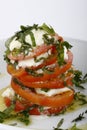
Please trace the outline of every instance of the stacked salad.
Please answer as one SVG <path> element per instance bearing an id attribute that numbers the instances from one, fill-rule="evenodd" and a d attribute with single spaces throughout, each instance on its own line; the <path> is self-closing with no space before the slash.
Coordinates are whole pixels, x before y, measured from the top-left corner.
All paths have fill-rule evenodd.
<path id="1" fill-rule="evenodd" d="M 71 49 L 72 46 L 60 36 L 58 35 L 52 27 L 47 25 L 44 22 L 44 24 L 40 26 L 36 24 L 32 26 L 21 26 L 20 28 L 21 30 L 17 32 L 10 38 L 6 41 L 6 49 L 4 57 L 7 63 L 7 70 L 10 75 L 11 75 L 11 88 L 7 88 L 10 90 L 6 90 L 3 94 L 5 101 L 6 106 L 9 107 L 13 104 L 14 104 L 14 111 L 18 113 L 22 111 L 27 110 L 30 115 L 53 115 L 57 114 L 69 106 L 72 102 L 74 98 L 74 94 L 75 92 L 73 88 L 75 75 L 74 74 L 74 69 L 72 63 L 73 59 L 73 55 L 70 49 Z"/>

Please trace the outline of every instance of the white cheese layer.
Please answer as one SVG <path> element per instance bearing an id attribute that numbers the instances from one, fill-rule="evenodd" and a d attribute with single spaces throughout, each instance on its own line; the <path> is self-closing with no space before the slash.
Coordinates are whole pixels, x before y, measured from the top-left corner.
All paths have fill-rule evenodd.
<path id="1" fill-rule="evenodd" d="M 38 29 L 38 30 L 33 29 L 32 32 L 33 32 L 36 43 L 36 47 L 42 45 L 44 43 L 43 36 L 46 32 L 43 30 Z M 33 66 L 37 66 L 41 64 L 43 60 L 42 60 L 39 62 L 35 62 L 33 57 L 32 59 L 22 60 L 18 62 L 18 67 L 24 67 L 29 66 L 29 67 Z M 22 43 L 17 40 L 16 41 L 16 36 L 11 42 L 9 46 L 10 51 L 13 51 L 14 49 L 15 48 L 20 49 L 22 45 Z M 30 35 L 29 34 L 25 36 L 25 41 L 30 44 L 32 45 L 32 41 Z M 67 50 L 65 46 L 64 49 L 64 59 L 68 59 Z M 42 57 L 47 58 L 47 54 L 45 53 L 39 56 Z M 31 55 L 33 53 L 31 52 L 30 51 L 28 55 Z M 11 61 L 11 63 L 14 63 L 16 61 Z"/>
<path id="2" fill-rule="evenodd" d="M 11 52 L 12 50 L 13 52 L 14 48 L 19 49 L 21 47 L 22 43 L 15 39 L 17 38 L 15 37 L 10 44 L 9 48 Z"/>
<path id="3" fill-rule="evenodd" d="M 14 90 L 12 88 L 8 88 L 2 93 L 2 97 L 6 97 L 13 98 L 15 94 Z"/>
<path id="4" fill-rule="evenodd" d="M 38 61 L 40 62 L 35 62 L 33 57 L 32 59 L 22 60 L 18 62 L 18 67 L 27 67 L 36 66 L 40 65 L 43 61 L 43 60 Z M 41 55 L 37 57 L 37 59 L 42 58 L 40 57 L 47 58 L 48 57 L 48 53 L 43 53 L 45 54 L 41 54 Z M 67 50 L 64 46 L 64 59 L 68 59 Z"/>
<path id="5" fill-rule="evenodd" d="M 43 60 L 38 61 L 40 62 L 35 62 L 34 58 L 30 59 L 28 59 L 19 61 L 18 63 L 18 67 L 27 67 L 36 66 L 40 65 L 43 61 Z M 47 58 L 48 57 L 48 53 L 43 53 L 45 54 L 41 54 L 41 55 L 37 57 L 37 59 L 42 58 L 40 57 Z"/>
<path id="6" fill-rule="evenodd" d="M 46 92 L 40 89 L 41 88 L 36 88 L 35 91 L 36 89 L 36 93 L 45 95 L 46 96 L 53 96 L 57 94 L 60 94 L 64 92 L 70 91 L 70 89 L 66 87 L 58 89 L 50 89 L 50 90 Z"/>
<path id="7" fill-rule="evenodd" d="M 68 48 L 64 47 L 64 59 L 68 60 L 66 59 L 68 59 L 67 49 Z"/>
<path id="8" fill-rule="evenodd" d="M 42 45 L 44 43 L 43 36 L 46 32 L 43 30 L 38 29 L 38 30 L 33 29 L 32 32 L 34 35 L 34 36 L 36 43 L 37 46 Z M 25 37 L 25 41 L 30 44 L 32 45 L 32 41 L 30 35 L 29 34 Z"/>

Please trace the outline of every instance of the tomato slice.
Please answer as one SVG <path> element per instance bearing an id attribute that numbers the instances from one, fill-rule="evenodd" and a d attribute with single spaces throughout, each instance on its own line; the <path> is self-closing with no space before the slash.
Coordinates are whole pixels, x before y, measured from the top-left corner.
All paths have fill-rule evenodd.
<path id="1" fill-rule="evenodd" d="M 38 77 L 27 74 L 23 77 L 21 76 L 20 75 L 20 80 L 24 82 L 26 81 L 31 82 L 44 81 L 49 80 L 53 78 L 55 78 L 59 75 L 65 72 L 71 67 L 72 63 L 73 56 L 71 52 L 69 50 L 68 52 L 68 60 L 66 64 L 61 67 L 57 65 L 55 68 L 53 73 L 52 74 L 44 73 L 43 72 L 43 76 L 40 76 Z"/>
<path id="2" fill-rule="evenodd" d="M 11 83 L 11 85 L 15 92 L 21 96 L 23 98 L 29 101 L 29 102 L 33 102 L 31 103 L 43 106 L 54 107 L 66 106 L 70 104 L 71 104 L 72 101 L 74 97 L 74 91 L 72 90 L 68 91 L 64 93 L 53 96 L 47 96 L 40 94 L 36 94 L 38 93 L 32 92 L 29 88 L 28 90 L 26 89 L 21 88 L 21 86 L 20 85 L 15 83 L 12 78 Z"/>
<path id="3" fill-rule="evenodd" d="M 4 101 L 6 106 L 9 107 L 11 105 L 12 101 L 9 97 L 4 97 Z"/>
<path id="4" fill-rule="evenodd" d="M 7 67 L 7 72 L 12 75 L 14 76 L 18 76 L 19 77 L 25 75 L 23 74 L 27 74 L 26 73 L 24 68 L 20 68 L 18 69 L 14 68 L 14 66 L 10 64 L 8 64 Z M 41 64 L 37 66 L 33 66 L 30 68 L 34 70 L 42 68 L 44 66 L 50 65 L 56 62 L 57 58 L 57 56 L 55 55 L 50 56 L 48 59 L 47 59 Z"/>
<path id="5" fill-rule="evenodd" d="M 15 111 L 18 112 L 25 110 L 26 107 L 19 101 L 17 100 L 15 104 Z"/>
<path id="6" fill-rule="evenodd" d="M 30 110 L 29 109 L 29 114 L 32 115 L 53 115 L 57 114 L 62 111 L 65 107 L 64 105 L 63 107 L 53 108 L 45 108 L 44 110 L 44 107 L 42 111 L 39 111 L 41 110 L 37 107 L 38 108 L 34 108 Z"/>
<path id="7" fill-rule="evenodd" d="M 9 64 L 8 66 L 7 64 L 7 72 L 13 76 L 15 76 L 24 75 L 26 73 L 24 69 L 24 68 L 15 69 L 14 66 Z"/>
<path id="8" fill-rule="evenodd" d="M 42 44 L 41 46 L 37 46 L 32 52 L 30 55 L 24 56 L 24 54 L 23 53 L 19 54 L 16 56 L 12 55 L 12 51 L 10 54 L 9 53 L 7 57 L 11 60 L 15 60 L 18 61 L 19 60 L 30 59 L 34 57 L 36 57 L 46 52 L 50 49 L 51 49 L 53 45 Z"/>
<path id="9" fill-rule="evenodd" d="M 56 77 L 58 78 L 53 78 L 53 79 L 41 82 L 34 82 L 24 81 L 20 80 L 20 78 L 18 78 L 16 79 L 20 81 L 18 82 L 20 82 L 24 85 L 30 88 L 46 88 L 50 89 L 59 88 L 64 88 L 65 86 L 73 86 L 72 79 L 72 77 L 68 77 L 64 79 L 60 78 Z M 65 84 L 66 82 L 66 85 Z"/>
<path id="10" fill-rule="evenodd" d="M 34 108 L 30 110 L 29 109 L 29 114 L 32 115 L 41 115 L 41 114 L 38 108 Z"/>

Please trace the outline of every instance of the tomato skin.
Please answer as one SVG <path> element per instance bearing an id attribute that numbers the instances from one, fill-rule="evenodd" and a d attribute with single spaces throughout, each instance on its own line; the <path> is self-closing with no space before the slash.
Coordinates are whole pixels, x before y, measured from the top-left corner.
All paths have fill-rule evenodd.
<path id="1" fill-rule="evenodd" d="M 13 76 L 17 76 L 21 75 L 21 76 L 27 73 L 25 72 L 24 68 L 21 68 L 17 70 L 13 67 L 15 66 L 9 64 L 8 66 L 7 64 L 7 72 Z"/>
<path id="2" fill-rule="evenodd" d="M 23 98 L 29 101 L 30 102 L 32 102 L 34 104 L 41 105 L 42 106 L 55 107 L 65 106 L 70 104 L 73 100 L 74 96 L 74 91 L 72 90 L 68 91 L 64 93 L 53 96 L 50 96 L 50 97 L 39 94 L 35 94 L 37 93 L 30 91 L 32 90 L 27 89 L 29 90 L 25 90 L 20 87 L 20 85 L 16 84 L 13 80 L 12 78 L 11 83 L 11 85 L 15 92 L 21 96 Z"/>
<path id="3" fill-rule="evenodd" d="M 27 74 L 27 73 L 24 68 L 19 68 L 18 70 L 13 67 L 15 66 L 8 64 L 7 67 L 7 72 L 13 76 L 18 76 L 19 77 Z M 33 69 L 33 70 L 42 68 L 44 66 L 50 65 L 56 62 L 57 58 L 57 56 L 55 55 L 53 56 L 52 56 L 47 59 L 45 60 L 47 61 L 45 61 L 41 64 L 37 66 L 32 66 L 31 69 Z"/>
<path id="4" fill-rule="evenodd" d="M 15 111 L 18 112 L 25 110 L 26 107 L 19 101 L 17 100 L 15 104 Z"/>
<path id="5" fill-rule="evenodd" d="M 4 101 L 6 106 L 9 107 L 10 107 L 12 102 L 10 98 L 8 97 L 4 97 Z"/>
<path id="6" fill-rule="evenodd" d="M 34 109 L 29 110 L 29 114 L 32 115 L 53 115 L 57 114 L 66 108 L 64 107 L 66 106 L 61 106 L 63 107 L 53 108 L 45 108 L 44 110 L 44 107 L 42 111 L 40 111 L 38 107 L 36 108 L 32 108 Z"/>
<path id="7" fill-rule="evenodd" d="M 27 87 L 32 88 L 43 88 L 54 89 L 55 87 L 55 89 L 59 88 L 63 88 L 67 86 L 68 87 L 69 86 L 73 86 L 72 79 L 72 77 L 67 77 L 64 79 L 65 78 L 61 79 L 63 78 L 57 78 L 59 77 L 55 78 L 51 79 L 52 80 L 48 80 L 41 82 L 33 82 L 25 81 L 19 80 L 21 79 L 17 77 L 17 80 L 21 83 Z M 66 86 L 65 84 L 66 82 Z M 15 78 L 16 78 L 16 77 L 15 76 Z"/>
<path id="8" fill-rule="evenodd" d="M 67 107 L 64 106 L 60 106 L 62 107 L 54 108 L 49 108 L 43 111 L 42 114 L 50 115 L 54 115 L 59 113 Z"/>
<path id="9" fill-rule="evenodd" d="M 65 72 L 70 68 L 72 64 L 73 56 L 71 52 L 69 50 L 68 52 L 68 60 L 66 64 L 62 66 L 61 67 L 57 65 L 54 69 L 54 72 L 52 74 L 44 73 L 43 72 L 43 76 L 38 77 L 30 75 L 27 73 L 24 77 L 20 76 L 20 80 L 24 82 L 26 81 L 30 82 L 43 81 L 49 80 L 53 78 L 55 78 L 61 74 Z"/>
<path id="10" fill-rule="evenodd" d="M 23 53 L 16 56 L 13 56 L 12 53 L 8 54 L 8 56 L 7 57 L 11 60 L 19 61 L 20 60 L 30 59 L 40 55 L 46 52 L 53 47 L 51 46 L 53 45 L 49 45 L 49 46 L 45 44 L 40 45 L 42 46 L 38 46 L 33 50 L 31 55 L 24 56 L 24 54 Z"/>
<path id="11" fill-rule="evenodd" d="M 29 114 L 32 115 L 41 115 L 41 114 L 38 108 L 34 108 L 30 110 L 29 109 Z"/>

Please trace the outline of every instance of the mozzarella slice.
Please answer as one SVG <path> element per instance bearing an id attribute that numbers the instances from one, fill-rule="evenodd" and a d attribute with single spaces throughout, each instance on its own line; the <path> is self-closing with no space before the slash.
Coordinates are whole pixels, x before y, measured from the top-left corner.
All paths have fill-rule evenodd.
<path id="1" fill-rule="evenodd" d="M 40 62 L 35 62 L 34 58 L 30 59 L 28 59 L 19 61 L 18 63 L 18 67 L 27 67 L 36 66 L 40 65 L 43 61 L 43 60 L 38 61 Z M 45 54 L 41 54 L 41 55 L 37 57 L 37 59 L 42 58 L 40 57 L 47 58 L 48 57 L 48 53 L 43 53 Z"/>
<path id="2" fill-rule="evenodd" d="M 34 89 L 36 90 L 36 93 L 45 95 L 46 96 L 53 96 L 57 94 L 60 94 L 64 92 L 70 91 L 70 89 L 66 87 L 58 89 L 50 89 L 50 90 L 46 92 L 42 90 L 40 89 L 42 88 L 38 88 Z"/>
<path id="3" fill-rule="evenodd" d="M 13 98 L 15 94 L 14 90 L 10 87 L 8 88 L 2 93 L 2 97 L 6 97 Z"/>
<path id="4" fill-rule="evenodd" d="M 21 47 L 22 43 L 15 39 L 17 38 L 15 37 L 10 44 L 9 48 L 11 52 L 12 50 L 13 52 L 14 48 L 20 49 L 19 48 Z"/>
<path id="5" fill-rule="evenodd" d="M 36 43 L 37 46 L 42 45 L 44 43 L 43 36 L 46 32 L 43 30 L 38 29 L 38 30 L 33 29 L 32 32 L 34 35 Z M 29 34 L 25 37 L 25 41 L 30 44 L 32 45 L 32 41 L 30 35 Z"/>

